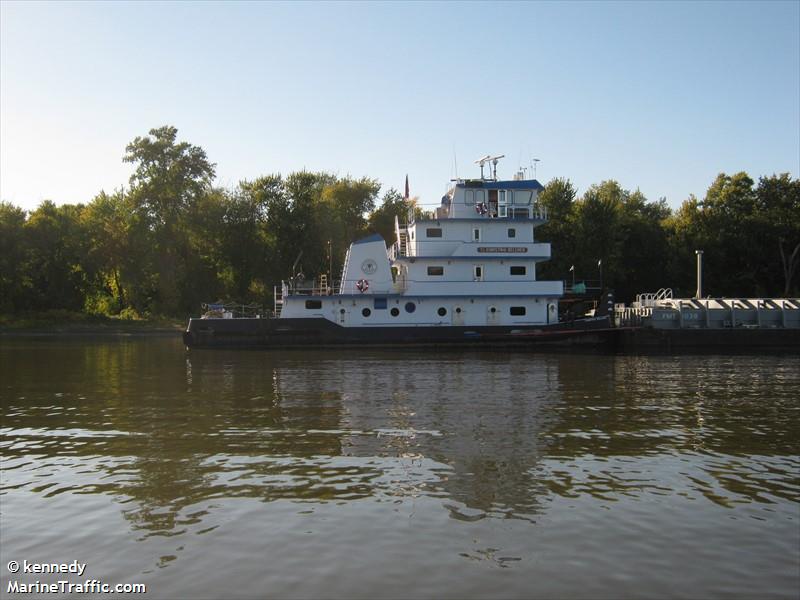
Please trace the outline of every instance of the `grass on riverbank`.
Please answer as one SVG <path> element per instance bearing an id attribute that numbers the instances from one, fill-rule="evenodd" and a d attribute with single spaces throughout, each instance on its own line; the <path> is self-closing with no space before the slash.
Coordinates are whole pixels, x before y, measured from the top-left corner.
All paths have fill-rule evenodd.
<path id="1" fill-rule="evenodd" d="M 14 314 L 0 314 L 0 333 L 99 333 L 162 333 L 179 332 L 185 328 L 186 322 L 174 318 L 158 317 L 143 319 L 129 319 L 82 313 L 63 310 L 49 310 L 51 311 Z"/>

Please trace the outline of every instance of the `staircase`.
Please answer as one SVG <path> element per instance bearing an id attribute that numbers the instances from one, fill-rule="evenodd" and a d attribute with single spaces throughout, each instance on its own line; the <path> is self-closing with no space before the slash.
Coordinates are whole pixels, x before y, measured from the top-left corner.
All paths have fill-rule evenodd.
<path id="1" fill-rule="evenodd" d="M 273 287 L 274 307 L 273 313 L 275 318 L 279 318 L 282 310 L 283 304 L 283 283 L 281 286 L 277 286 L 277 285 Z"/>
<path id="2" fill-rule="evenodd" d="M 405 228 L 399 230 L 399 235 L 398 239 L 399 245 L 399 256 L 403 257 L 408 256 L 408 232 Z"/>
<path id="3" fill-rule="evenodd" d="M 345 279 L 347 272 L 348 267 L 350 258 L 350 247 L 348 247 L 343 266 L 341 279 L 339 293 L 343 293 L 343 288 L 345 284 Z"/>
<path id="4" fill-rule="evenodd" d="M 397 242 L 396 244 L 397 248 L 397 256 L 402 257 L 408 256 L 408 230 L 406 226 L 401 227 L 397 216 L 395 216 L 395 231 Z"/>

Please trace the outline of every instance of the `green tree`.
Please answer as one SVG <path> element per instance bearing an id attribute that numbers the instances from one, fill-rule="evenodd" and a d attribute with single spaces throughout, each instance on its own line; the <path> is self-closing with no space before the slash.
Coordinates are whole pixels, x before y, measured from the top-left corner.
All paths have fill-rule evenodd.
<path id="1" fill-rule="evenodd" d="M 598 260 L 602 260 L 604 280 L 604 284 L 617 289 L 620 295 L 620 285 L 625 283 L 622 268 L 624 253 L 624 239 L 621 224 L 625 192 L 617 182 L 611 180 L 590 186 L 579 201 L 575 203 L 571 223 L 575 242 L 574 247 L 573 262 L 578 279 L 599 280 Z"/>
<path id="2" fill-rule="evenodd" d="M 0 202 L 0 311 L 7 311 L 12 312 L 25 306 L 27 296 L 30 292 L 30 273 L 27 262 L 28 254 L 27 242 L 24 229 L 26 217 L 25 211 L 7 202 Z"/>
<path id="3" fill-rule="evenodd" d="M 753 180 L 743 171 L 732 175 L 720 173 L 708 189 L 699 214 L 699 225 L 704 243 L 704 290 L 716 295 L 732 296 L 751 295 L 760 287 L 763 241 L 760 237 L 756 211 L 756 199 Z"/>
<path id="4" fill-rule="evenodd" d="M 574 241 L 570 263 L 575 265 L 577 280 L 599 281 L 601 265 L 604 286 L 614 288 L 618 299 L 632 300 L 637 293 L 654 290 L 668 285 L 668 273 L 664 268 L 668 247 L 668 240 L 663 228 L 664 222 L 671 214 L 665 200 L 651 202 L 638 190 L 631 192 L 622 188 L 618 182 L 610 180 L 589 187 L 581 199 L 573 203 L 568 221 Z"/>
<path id="5" fill-rule="evenodd" d="M 188 218 L 202 197 L 210 191 L 210 186 L 215 174 L 215 165 L 209 162 L 203 149 L 185 142 L 177 142 L 177 129 L 169 126 L 150 130 L 148 136 L 135 138 L 127 147 L 123 160 L 134 164 L 135 168 L 130 180 L 131 188 L 130 192 L 133 208 L 147 225 L 152 234 L 153 265 L 157 274 L 157 309 L 167 314 L 177 314 L 183 311 L 191 311 L 198 296 L 196 292 L 198 279 L 206 270 L 206 265 L 197 261 L 190 243 Z"/>
<path id="6" fill-rule="evenodd" d="M 83 310 L 88 281 L 83 265 L 84 258 L 87 252 L 86 236 L 82 225 L 81 214 L 85 208 L 82 204 L 56 206 L 52 201 L 46 200 L 31 214 L 25 224 L 25 236 L 29 251 L 27 265 L 28 274 L 31 284 L 30 308 L 41 310 L 60 308 L 76 311 Z"/>
<path id="7" fill-rule="evenodd" d="M 664 223 L 672 213 L 664 199 L 654 202 L 649 202 L 640 190 L 623 194 L 619 225 L 619 237 L 622 247 L 620 264 L 621 276 L 617 278 L 617 290 L 621 298 L 632 299 L 637 293 L 653 291 L 669 286 L 669 273 L 666 268 L 669 245 Z"/>
<path id="8" fill-rule="evenodd" d="M 368 223 L 367 219 L 368 215 L 374 208 L 380 185 L 376 180 L 364 177 L 356 181 L 348 177 L 328 184 L 322 189 L 321 202 L 323 207 L 322 216 L 324 225 L 323 232 L 328 234 L 330 239 L 346 240 L 348 244 L 355 239 L 362 236 L 366 233 Z"/>
<path id="9" fill-rule="evenodd" d="M 280 247 L 288 268 L 285 275 L 292 275 L 291 268 L 298 257 L 297 270 L 312 277 L 319 273 L 326 272 L 329 260 L 326 239 L 320 207 L 323 189 L 336 181 L 335 176 L 325 173 L 315 173 L 303 171 L 290 174 L 285 180 L 284 185 L 289 208 L 288 227 L 281 228 L 285 238 L 276 240 Z"/>
<path id="10" fill-rule="evenodd" d="M 369 216 L 367 226 L 368 231 L 379 234 L 386 242 L 388 247 L 394 243 L 396 235 L 395 228 L 395 218 L 401 225 L 407 222 L 409 211 L 416 209 L 416 204 L 414 200 L 410 199 L 405 199 L 395 188 L 391 188 L 383 194 L 380 206 L 373 210 Z"/>
<path id="11" fill-rule="evenodd" d="M 547 212 L 549 221 L 535 230 L 535 240 L 550 243 L 552 258 L 537 267 L 537 277 L 541 279 L 563 279 L 569 271 L 570 266 L 574 263 L 576 258 L 574 228 L 574 205 L 577 193 L 570 180 L 562 178 L 555 178 L 548 183 L 539 195 L 538 202 Z"/>
<path id="12" fill-rule="evenodd" d="M 148 279 L 149 266 L 147 262 L 149 255 L 147 245 L 142 243 L 150 233 L 137 220 L 137 216 L 132 209 L 130 199 L 121 189 L 112 194 L 100 193 L 88 205 L 82 215 L 83 224 L 88 240 L 88 248 L 85 260 L 85 269 L 90 280 L 92 288 L 87 301 L 87 311 L 114 314 L 130 307 L 143 312 L 147 306 L 148 296 L 141 293 L 152 288 L 154 283 Z"/>
<path id="13" fill-rule="evenodd" d="M 695 283 L 693 266 L 695 258 L 695 250 L 704 248 L 706 246 L 703 228 L 700 223 L 701 203 L 693 194 L 683 202 L 679 209 L 666 218 L 662 225 L 667 239 L 668 249 L 665 259 L 664 267 L 667 273 L 667 283 L 664 287 L 671 287 L 678 297 L 693 296 Z"/>
<path id="14" fill-rule="evenodd" d="M 368 230 L 368 213 L 375 208 L 375 201 L 381 185 L 375 180 L 366 177 L 356 180 L 348 177 L 328 184 L 322 190 L 319 211 L 317 215 L 321 244 L 331 255 L 318 269 L 318 273 L 326 273 L 332 270 L 329 276 L 334 280 L 343 264 L 346 251 L 351 242 L 364 236 Z"/>
<path id="15" fill-rule="evenodd" d="M 788 173 L 761 178 L 755 191 L 757 212 L 757 219 L 760 223 L 759 232 L 763 237 L 767 270 L 774 273 L 776 269 L 772 266 L 779 261 L 773 259 L 777 251 L 780 261 L 780 276 L 782 281 L 776 285 L 775 291 L 782 288 L 782 296 L 787 297 L 798 292 L 798 286 L 795 280 L 800 262 L 800 179 L 792 179 Z"/>

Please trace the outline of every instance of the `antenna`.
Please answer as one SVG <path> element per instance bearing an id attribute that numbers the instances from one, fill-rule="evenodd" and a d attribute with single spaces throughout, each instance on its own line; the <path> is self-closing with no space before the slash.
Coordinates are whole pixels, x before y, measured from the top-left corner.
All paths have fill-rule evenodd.
<path id="1" fill-rule="evenodd" d="M 491 158 L 493 169 L 493 179 L 497 181 L 496 170 L 497 164 L 500 158 L 504 158 L 506 156 L 504 155 L 498 155 Z"/>
<path id="2" fill-rule="evenodd" d="M 500 159 L 505 157 L 505 155 L 499 155 L 495 156 L 487 155 L 475 161 L 475 164 L 479 164 L 481 169 L 481 179 L 484 179 L 484 174 L 483 170 L 486 163 L 491 163 L 493 169 L 493 173 L 492 178 L 496 181 L 496 167 L 499 160 Z"/>
<path id="3" fill-rule="evenodd" d="M 533 158 L 531 162 L 532 162 L 533 173 L 534 175 L 534 179 L 536 179 L 537 165 L 539 161 L 540 163 L 540 159 L 536 158 Z"/>
<path id="4" fill-rule="evenodd" d="M 481 169 L 481 179 L 484 179 L 484 171 L 483 171 L 485 163 L 491 160 L 493 158 L 489 155 L 487 155 L 483 157 L 478 159 L 473 163 L 479 165 Z"/>

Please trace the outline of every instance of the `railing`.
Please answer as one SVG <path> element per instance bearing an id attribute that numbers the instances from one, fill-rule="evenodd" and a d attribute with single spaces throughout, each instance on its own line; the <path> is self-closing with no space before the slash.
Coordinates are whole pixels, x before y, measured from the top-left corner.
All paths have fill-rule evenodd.
<path id="1" fill-rule="evenodd" d="M 644 320 L 652 316 L 652 308 L 641 308 L 625 307 L 623 308 L 615 308 L 614 313 L 614 322 L 617 327 L 636 327 L 641 326 Z"/>
<path id="2" fill-rule="evenodd" d="M 215 318 L 234 319 L 235 318 L 261 318 L 263 313 L 263 306 L 259 304 L 226 303 L 220 301 L 213 303 L 203 303 L 201 306 L 204 312 L 201 316 L 202 319 Z"/>
<path id="3" fill-rule="evenodd" d="M 602 290 L 602 282 L 599 280 L 583 280 L 574 282 L 570 281 L 562 280 L 564 285 L 564 292 L 579 295 L 586 294 L 590 292 L 594 293 Z"/>
<path id="4" fill-rule="evenodd" d="M 341 281 L 331 281 L 329 285 L 325 282 L 316 279 L 309 281 L 304 280 L 292 282 L 281 281 L 281 301 L 284 296 L 296 295 L 321 296 L 334 294 L 341 290 Z M 277 295 L 277 286 L 275 286 L 276 293 Z M 276 294 L 276 302 L 278 298 Z"/>
<path id="5" fill-rule="evenodd" d="M 661 300 L 669 300 L 673 298 L 673 292 L 671 288 L 662 288 L 654 293 L 642 293 L 637 295 L 634 306 L 639 307 L 653 307 L 655 303 Z"/>

